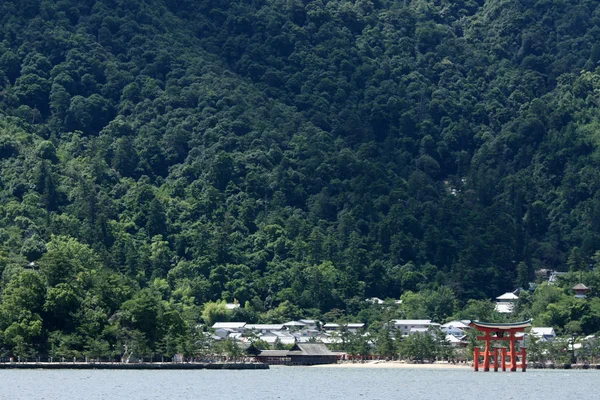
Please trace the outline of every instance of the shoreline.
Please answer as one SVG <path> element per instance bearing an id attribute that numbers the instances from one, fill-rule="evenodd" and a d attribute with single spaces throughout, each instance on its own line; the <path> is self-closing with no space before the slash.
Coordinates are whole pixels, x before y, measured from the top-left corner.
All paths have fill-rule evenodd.
<path id="1" fill-rule="evenodd" d="M 400 361 L 369 361 L 364 363 L 356 362 L 357 363 L 346 362 L 335 364 L 323 364 L 310 366 L 317 368 L 368 369 L 372 368 L 389 369 L 444 369 L 469 370 L 473 371 L 473 365 L 468 363 L 454 364 L 441 362 L 436 363 L 413 364 Z M 600 370 L 600 364 L 551 364 L 543 366 L 533 364 L 529 364 L 526 370 Z M 489 370 L 494 373 L 493 368 Z M 480 372 L 484 371 L 480 368 Z M 518 372 L 522 372 L 519 368 Z"/>
<path id="2" fill-rule="evenodd" d="M 311 367 L 322 368 L 394 368 L 417 369 L 472 369 L 472 365 L 464 364 L 438 363 L 431 363 L 417 364 L 395 361 L 369 361 L 364 363 L 358 362 L 355 363 L 349 362 L 334 364 L 323 364 L 311 366 Z"/>

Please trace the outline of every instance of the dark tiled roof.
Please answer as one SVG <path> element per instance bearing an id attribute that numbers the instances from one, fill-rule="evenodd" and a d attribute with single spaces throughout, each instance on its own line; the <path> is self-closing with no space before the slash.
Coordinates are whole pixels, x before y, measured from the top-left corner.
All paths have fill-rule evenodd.
<path id="1" fill-rule="evenodd" d="M 284 357 L 288 356 L 288 350 L 264 350 L 260 352 L 259 356 L 262 357 Z"/>
<path id="2" fill-rule="evenodd" d="M 335 355 L 327 347 L 324 343 L 297 343 L 292 350 L 296 352 L 296 351 L 300 351 L 304 355 Z"/>

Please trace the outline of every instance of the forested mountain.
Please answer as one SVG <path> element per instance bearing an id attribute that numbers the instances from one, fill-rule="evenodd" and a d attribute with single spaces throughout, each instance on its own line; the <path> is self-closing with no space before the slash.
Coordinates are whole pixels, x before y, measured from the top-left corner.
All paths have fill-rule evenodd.
<path id="1" fill-rule="evenodd" d="M 535 269 L 572 270 L 563 286 L 541 286 L 539 299 L 521 305 L 521 316 L 589 333 L 600 330 L 600 272 L 595 272 L 600 242 L 600 4 L 583 0 L 404 0 L 3 0 L 0 4 L 0 340 L 3 354 L 119 353 L 123 344 L 134 344 L 144 351 L 167 355 L 188 345 L 206 303 L 222 300 L 243 304 L 234 317 L 249 321 L 282 321 L 303 316 L 378 320 L 363 299 L 373 296 L 407 299 L 404 314 L 443 320 L 464 308 L 534 281 Z M 594 289 L 591 298 L 573 305 L 567 287 L 581 278 Z"/>

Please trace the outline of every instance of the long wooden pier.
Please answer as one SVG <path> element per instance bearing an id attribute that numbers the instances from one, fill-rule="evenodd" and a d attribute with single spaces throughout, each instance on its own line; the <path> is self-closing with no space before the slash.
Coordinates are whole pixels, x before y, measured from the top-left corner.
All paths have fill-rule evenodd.
<path id="1" fill-rule="evenodd" d="M 0 369 L 53 369 L 57 370 L 68 369 L 91 370 L 97 369 L 110 370 L 198 370 L 202 369 L 219 370 L 262 370 L 269 369 L 269 365 L 264 363 L 118 363 L 66 362 L 40 363 L 34 362 L 15 362 L 11 363 L 0 363 Z"/>

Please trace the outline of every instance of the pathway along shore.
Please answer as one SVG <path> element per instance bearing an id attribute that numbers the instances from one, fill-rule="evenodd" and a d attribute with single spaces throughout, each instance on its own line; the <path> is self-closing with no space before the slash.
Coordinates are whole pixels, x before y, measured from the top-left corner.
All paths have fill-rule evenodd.
<path id="1" fill-rule="evenodd" d="M 260 370 L 269 369 L 269 365 L 262 363 L 77 363 L 62 362 L 46 363 L 37 363 L 33 362 L 23 363 L 12 362 L 14 363 L 0 363 L 0 369 L 72 369 L 89 370 L 94 369 L 117 370 L 197 370 L 201 369 L 222 370 Z"/>

